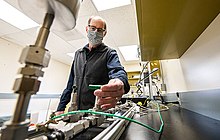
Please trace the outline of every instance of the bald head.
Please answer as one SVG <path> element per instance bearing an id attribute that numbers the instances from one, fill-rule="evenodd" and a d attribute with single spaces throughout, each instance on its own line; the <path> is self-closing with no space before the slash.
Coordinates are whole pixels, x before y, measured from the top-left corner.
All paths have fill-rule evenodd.
<path id="1" fill-rule="evenodd" d="M 98 16 L 91 16 L 88 21 L 88 25 L 91 25 L 91 23 L 96 22 L 98 22 L 104 26 L 102 28 L 106 30 L 107 29 L 106 22 L 102 17 Z"/>

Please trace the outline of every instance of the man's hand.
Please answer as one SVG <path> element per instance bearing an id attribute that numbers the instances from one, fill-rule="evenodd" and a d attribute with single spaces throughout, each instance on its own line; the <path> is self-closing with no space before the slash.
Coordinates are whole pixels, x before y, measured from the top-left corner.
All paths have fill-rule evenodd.
<path id="1" fill-rule="evenodd" d="M 55 112 L 55 115 L 57 116 L 64 113 L 64 111 L 59 111 Z"/>
<path id="2" fill-rule="evenodd" d="M 94 95 L 98 97 L 98 104 L 102 106 L 100 107 L 104 110 L 114 107 L 115 107 L 116 103 L 120 100 L 125 91 L 124 90 L 124 86 L 123 82 L 119 79 L 111 79 L 108 84 L 102 86 L 101 89 L 96 90 L 94 91 Z"/>

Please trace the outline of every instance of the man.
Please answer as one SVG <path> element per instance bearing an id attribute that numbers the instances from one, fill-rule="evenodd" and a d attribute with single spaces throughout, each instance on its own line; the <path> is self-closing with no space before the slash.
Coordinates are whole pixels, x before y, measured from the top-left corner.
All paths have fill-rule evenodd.
<path id="1" fill-rule="evenodd" d="M 112 49 L 105 45 L 102 41 L 107 32 L 106 23 L 104 19 L 98 16 L 92 16 L 88 21 L 88 25 L 86 28 L 87 36 L 90 42 L 82 48 L 76 51 L 69 78 L 67 86 L 62 95 L 56 113 L 57 115 L 63 113 L 64 110 L 67 104 L 70 100 L 72 91 L 73 89 L 73 85 L 76 85 L 77 89 L 77 101 L 78 109 L 90 109 L 94 107 L 95 102 L 95 98 L 97 95 L 98 99 L 97 103 L 103 110 L 114 107 L 123 94 L 128 92 L 130 89 L 127 78 L 127 74 L 124 69 L 120 62 L 116 51 Z M 101 88 L 94 91 L 89 89 L 90 84 L 102 85 Z"/>

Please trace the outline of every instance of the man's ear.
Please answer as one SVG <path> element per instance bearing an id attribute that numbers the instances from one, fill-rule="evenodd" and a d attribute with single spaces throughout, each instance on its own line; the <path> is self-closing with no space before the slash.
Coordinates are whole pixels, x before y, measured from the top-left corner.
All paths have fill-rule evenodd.
<path id="1" fill-rule="evenodd" d="M 104 31 L 104 35 L 103 35 L 104 37 L 107 33 L 107 31 Z"/>
<path id="2" fill-rule="evenodd" d="M 86 26 L 86 31 L 88 34 L 88 26 Z"/>

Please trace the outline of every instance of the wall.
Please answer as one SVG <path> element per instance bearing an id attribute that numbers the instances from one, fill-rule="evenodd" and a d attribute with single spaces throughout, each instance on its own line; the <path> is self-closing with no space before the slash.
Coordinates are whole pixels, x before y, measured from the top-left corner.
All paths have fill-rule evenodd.
<path id="1" fill-rule="evenodd" d="M 180 94 L 181 104 L 182 107 L 187 109 L 204 115 L 215 119 L 220 120 L 220 110 L 219 108 L 220 104 L 219 99 L 220 101 L 220 44 L 220 15 L 219 15 L 202 34 L 192 45 L 184 54 L 180 59 L 180 61 L 185 80 L 186 81 L 187 91 Z"/>
<path id="2" fill-rule="evenodd" d="M 163 60 L 161 61 L 161 65 L 163 72 L 164 84 L 165 82 L 166 86 L 167 93 L 174 93 L 178 92 L 185 91 L 187 90 L 185 81 L 181 65 L 179 59 L 172 59 L 168 60 Z"/>
<path id="3" fill-rule="evenodd" d="M 192 45 L 183 55 L 180 59 L 176 59 L 164 60 L 161 61 L 163 69 L 164 79 L 167 86 L 167 93 L 175 92 L 180 91 L 178 92 L 192 91 L 203 90 L 216 89 L 220 88 L 220 46 L 219 48 L 220 40 L 220 14 L 202 34 Z"/>
<path id="4" fill-rule="evenodd" d="M 220 15 L 219 15 L 193 44 L 181 58 L 180 60 L 187 85 L 188 90 L 193 91 L 198 90 L 202 90 L 215 89 L 220 88 L 220 35 Z"/>
<path id="5" fill-rule="evenodd" d="M 4 40 L 0 38 L 0 89 L 0 93 L 12 93 L 13 91 L 12 89 L 14 84 L 15 78 L 19 76 L 17 73 L 19 68 L 23 67 L 22 66 L 18 61 L 23 47 L 17 45 L 8 41 Z M 40 88 L 39 93 L 61 93 L 66 86 L 66 85 L 68 78 L 70 67 L 70 66 L 60 62 L 53 59 L 51 59 L 48 67 L 43 69 L 44 73 L 44 77 L 43 78 L 39 78 L 42 82 Z"/>
<path id="6" fill-rule="evenodd" d="M 125 64 L 123 65 L 125 69 L 127 72 L 136 71 L 141 71 L 142 70 L 142 66 L 139 66 L 141 65 L 137 62 L 129 64 Z"/>
<path id="7" fill-rule="evenodd" d="M 181 107 L 206 116 L 215 119 L 220 120 L 220 111 L 219 107 L 220 93 L 220 47 L 220 14 L 216 18 L 183 55 L 180 59 L 166 60 L 161 61 L 163 69 L 164 77 L 164 81 L 167 87 L 167 93 L 170 94 L 163 95 L 168 99 L 167 101 L 175 99 L 177 102 L 177 97 L 175 93 L 178 92 L 180 93 Z"/>
<path id="8" fill-rule="evenodd" d="M 70 66 L 55 60 L 51 59 L 51 60 L 48 67 L 44 69 L 45 74 L 43 78 L 41 78 L 41 86 L 39 92 L 40 93 L 62 93 L 62 92 L 66 86 L 68 79 L 70 71 Z"/>
<path id="9" fill-rule="evenodd" d="M 3 116 L 12 115 L 17 101 L 16 99 L 17 95 L 13 94 L 13 90 L 12 89 L 15 79 L 15 78 L 19 76 L 17 73 L 19 68 L 23 67 L 22 66 L 18 61 L 23 47 L 19 46 L 18 45 L 0 38 L 0 91 L 1 97 L 0 95 L 1 98 L 3 93 L 7 96 L 11 94 L 14 96 L 16 96 L 11 99 L 4 99 L 0 98 L 0 116 Z M 53 59 L 51 59 L 48 67 L 43 69 L 44 73 L 44 77 L 42 78 L 38 78 L 41 80 L 41 84 L 40 89 L 37 95 L 42 94 L 61 94 L 66 85 L 68 79 L 70 68 L 70 66 L 60 62 Z M 57 110 L 56 109 L 59 100 L 58 96 L 57 98 L 50 99 L 50 97 L 47 98 L 41 99 L 31 99 L 28 110 L 28 112 L 34 112 L 32 111 L 38 112 L 39 119 L 38 121 L 46 120 L 46 115 L 48 115 L 48 110 L 51 111 Z"/>
<path id="10" fill-rule="evenodd" d="M 44 122 L 49 119 L 48 118 L 51 113 L 56 110 L 57 106 L 59 102 L 59 95 L 55 94 L 39 94 L 35 95 L 32 95 L 32 97 L 29 103 L 29 106 L 27 111 L 28 115 L 30 112 L 31 116 L 31 122 L 34 123 L 39 123 Z M 14 112 L 14 110 L 17 100 L 18 95 L 14 94 L 6 93 L 0 93 L 0 106 L 5 106 L 0 108 L 0 120 L 1 118 L 1 117 L 5 117 L 12 116 Z"/>
<path id="11" fill-rule="evenodd" d="M 20 65 L 18 61 L 22 49 L 14 44 L 2 39 L 0 39 L 0 92 L 3 93 L 8 92 L 12 92 L 13 82 L 14 84 L 16 74 L 18 70 L 19 67 L 21 67 L 21 63 Z"/>

